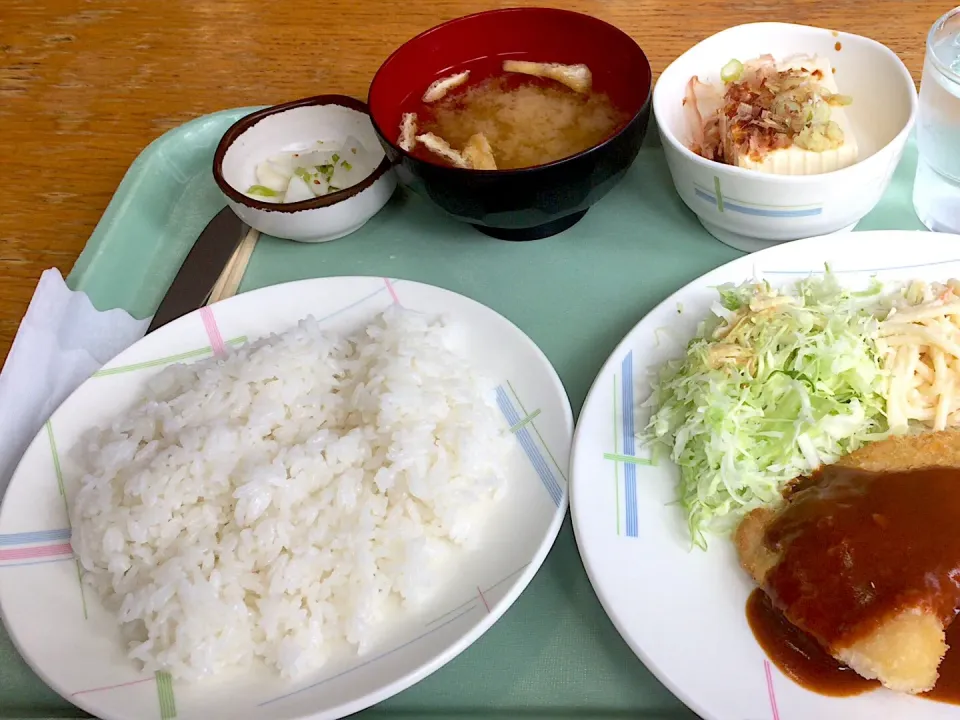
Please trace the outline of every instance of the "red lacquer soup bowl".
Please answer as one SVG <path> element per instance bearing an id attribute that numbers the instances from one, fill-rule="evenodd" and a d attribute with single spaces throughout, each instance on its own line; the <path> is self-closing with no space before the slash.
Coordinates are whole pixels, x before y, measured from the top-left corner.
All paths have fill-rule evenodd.
<path id="1" fill-rule="evenodd" d="M 369 90 L 369 106 L 373 123 L 387 156 L 395 163 L 400 181 L 453 217 L 469 223 L 491 236 L 512 240 L 540 239 L 569 228 L 619 182 L 637 155 L 647 129 L 652 81 L 649 62 L 640 47 L 623 31 L 597 18 L 569 11 L 546 8 L 511 8 L 480 13 L 449 21 L 420 34 L 396 50 L 377 71 Z M 408 152 L 398 145 L 403 111 L 418 101 L 430 83 L 466 68 L 499 66 L 507 58 L 569 65 L 586 64 L 592 73 L 594 92 L 606 94 L 626 120 L 601 142 L 577 154 L 545 164 L 511 170 L 481 170 L 458 168 Z"/>

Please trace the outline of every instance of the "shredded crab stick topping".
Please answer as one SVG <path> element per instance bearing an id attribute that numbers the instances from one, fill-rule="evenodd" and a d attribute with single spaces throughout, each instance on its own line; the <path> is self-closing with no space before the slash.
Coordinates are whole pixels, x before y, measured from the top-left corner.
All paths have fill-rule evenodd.
<path id="1" fill-rule="evenodd" d="M 546 63 L 512 60 L 505 60 L 502 66 L 504 71 L 551 79 L 564 85 L 579 93 L 588 93 L 592 86 L 592 73 L 586 64 L 566 65 L 555 63 Z"/>
<path id="2" fill-rule="evenodd" d="M 450 91 L 462 85 L 469 79 L 470 71 L 467 70 L 462 72 L 450 75 L 433 82 L 427 89 L 422 97 L 422 102 L 427 103 L 431 103 L 441 99 Z"/>

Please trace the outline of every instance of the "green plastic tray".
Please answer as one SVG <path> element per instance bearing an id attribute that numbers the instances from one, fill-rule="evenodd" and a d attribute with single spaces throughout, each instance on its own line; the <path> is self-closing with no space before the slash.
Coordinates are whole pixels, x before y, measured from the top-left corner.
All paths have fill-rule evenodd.
<path id="1" fill-rule="evenodd" d="M 576 414 L 599 367 L 627 331 L 662 298 L 694 278 L 740 254 L 709 236 L 674 191 L 654 128 L 628 176 L 575 227 L 552 238 L 522 244 L 497 241 L 443 216 L 419 198 L 400 190 L 383 210 L 355 235 L 326 244 L 307 245 L 263 237 L 257 247 L 240 291 L 303 278 L 342 275 L 383 275 L 427 282 L 462 293 L 492 307 L 522 328 L 543 350 L 560 373 Z M 675 719 L 696 717 L 654 678 L 621 639 L 599 605 L 583 569 L 568 518 L 547 561 L 520 599 L 488 633 L 451 663 L 412 688 L 359 715 L 364 718 L 608 718 Z M 129 170 L 68 279 L 72 288 L 85 291 L 100 310 L 121 306 L 139 318 L 152 314 L 197 234 L 225 203 L 210 176 L 213 150 L 225 129 L 252 107 L 205 116 L 165 134 L 146 148 Z M 51 691 L 28 669 L 0 629 L 0 718 L 74 718 L 87 716 Z M 860 225 L 860 229 L 920 229 L 909 200 L 916 153 L 912 142 L 884 200 Z"/>

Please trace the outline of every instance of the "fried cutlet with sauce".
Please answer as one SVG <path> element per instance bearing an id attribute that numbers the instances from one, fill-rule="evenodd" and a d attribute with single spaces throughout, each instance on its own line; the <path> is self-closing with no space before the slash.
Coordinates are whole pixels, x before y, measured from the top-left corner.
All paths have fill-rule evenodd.
<path id="1" fill-rule="evenodd" d="M 742 566 L 789 621 L 812 636 L 835 658 L 866 678 L 877 679 L 889 689 L 916 694 L 933 688 L 946 649 L 945 631 L 960 606 L 960 537 L 955 528 L 960 525 L 960 432 L 948 431 L 890 438 L 867 446 L 795 485 L 780 508 L 760 508 L 746 515 L 736 530 L 735 541 Z"/>

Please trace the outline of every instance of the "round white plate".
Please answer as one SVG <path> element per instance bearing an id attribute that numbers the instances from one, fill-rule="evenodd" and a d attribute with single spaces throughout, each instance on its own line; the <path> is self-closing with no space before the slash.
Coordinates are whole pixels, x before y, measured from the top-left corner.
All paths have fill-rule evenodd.
<path id="1" fill-rule="evenodd" d="M 566 477 L 573 422 L 569 401 L 556 372 L 539 349 L 517 327 L 487 307 L 452 292 L 418 283 L 365 276 L 300 281 L 247 293 L 183 317 L 142 339 L 82 385 L 58 410 L 30 446 L 12 479 L 0 510 L 0 610 L 12 640 L 37 674 L 64 697 L 103 720 L 187 719 L 282 720 L 337 717 L 356 712 L 401 691 L 441 667 L 481 636 L 513 603 L 542 564 L 560 528 L 567 504 Z M 469 356 L 475 367 L 499 382 L 497 402 L 518 441 L 508 469 L 508 491 L 495 506 L 478 547 L 458 557 L 448 583 L 422 612 L 403 612 L 375 648 L 361 657 L 349 651 L 332 658 L 320 671 L 291 683 L 265 669 L 190 684 L 171 681 L 168 675 L 146 676 L 126 657 L 118 628 L 89 587 L 82 587 L 70 549 L 66 506 L 72 491 L 66 455 L 83 430 L 104 422 L 134 401 L 145 381 L 171 362 L 197 360 L 226 345 L 286 330 L 308 314 L 322 320 L 324 328 L 343 330 L 359 327 L 395 301 L 418 312 L 443 313 L 465 325 Z"/>
<path id="2" fill-rule="evenodd" d="M 849 698 L 829 698 L 807 691 L 786 678 L 766 658 L 745 621 L 745 602 L 754 585 L 738 565 L 733 544 L 725 537 L 710 537 L 709 551 L 692 550 L 681 508 L 673 505 L 678 470 L 668 459 L 653 467 L 616 460 L 616 456 L 643 454 L 634 437 L 646 425 L 647 417 L 638 405 L 649 395 L 648 372 L 682 353 L 716 296 L 714 287 L 725 282 L 740 283 L 755 276 L 779 285 L 823 271 L 826 261 L 846 285 L 864 285 L 873 274 L 883 280 L 960 278 L 960 236 L 904 231 L 856 232 L 841 238 L 815 238 L 788 243 L 735 260 L 697 279 L 661 303 L 628 334 L 602 368 L 588 396 L 578 422 L 571 459 L 571 506 L 576 539 L 588 574 L 601 603 L 626 642 L 657 678 L 705 720 L 927 720 L 960 717 L 960 708 L 881 690 Z"/>

